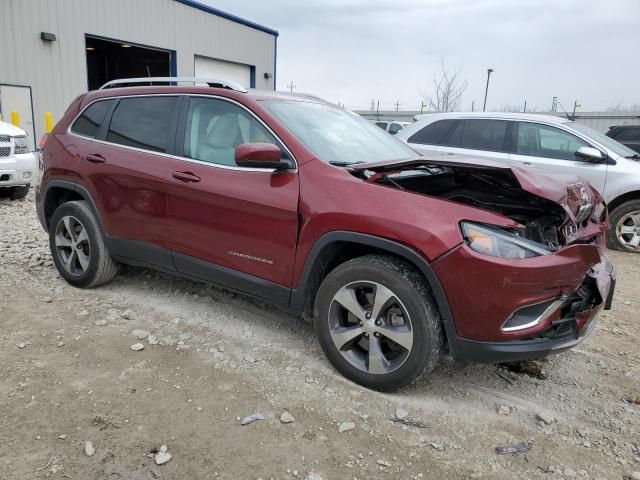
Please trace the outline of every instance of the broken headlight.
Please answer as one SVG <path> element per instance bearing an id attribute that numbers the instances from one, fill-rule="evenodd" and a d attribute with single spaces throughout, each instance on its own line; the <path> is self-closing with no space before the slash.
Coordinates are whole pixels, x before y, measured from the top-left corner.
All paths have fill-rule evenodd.
<path id="1" fill-rule="evenodd" d="M 523 238 L 515 234 L 496 226 L 466 222 L 462 222 L 461 227 L 464 238 L 468 245 L 477 252 L 497 257 L 514 259 L 536 257 L 553 253 L 542 245 Z"/>

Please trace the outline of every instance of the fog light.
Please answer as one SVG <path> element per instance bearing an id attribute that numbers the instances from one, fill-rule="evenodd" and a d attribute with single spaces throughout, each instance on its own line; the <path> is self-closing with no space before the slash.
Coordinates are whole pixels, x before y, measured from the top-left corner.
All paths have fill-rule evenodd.
<path id="1" fill-rule="evenodd" d="M 30 171 L 24 171 L 22 175 L 23 179 L 27 180 L 31 178 L 32 174 Z"/>

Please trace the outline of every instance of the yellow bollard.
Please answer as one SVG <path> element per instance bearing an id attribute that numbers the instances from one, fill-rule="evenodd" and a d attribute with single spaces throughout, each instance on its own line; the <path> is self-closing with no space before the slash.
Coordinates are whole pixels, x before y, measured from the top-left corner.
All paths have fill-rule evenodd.
<path id="1" fill-rule="evenodd" d="M 53 122 L 52 113 L 50 112 L 46 112 L 45 115 L 45 131 L 47 134 L 50 133 L 53 127 Z"/>
<path id="2" fill-rule="evenodd" d="M 11 122 L 14 126 L 19 127 L 20 125 L 20 119 L 19 112 L 14 110 L 14 111 L 11 112 Z"/>

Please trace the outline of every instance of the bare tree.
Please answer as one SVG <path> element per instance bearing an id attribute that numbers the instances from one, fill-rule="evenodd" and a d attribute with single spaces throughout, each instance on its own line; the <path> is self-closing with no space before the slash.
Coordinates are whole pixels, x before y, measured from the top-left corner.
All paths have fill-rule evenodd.
<path id="1" fill-rule="evenodd" d="M 451 71 L 447 70 L 444 59 L 441 59 L 441 66 L 442 72 L 440 77 L 434 74 L 433 83 L 433 93 L 429 95 L 419 92 L 429 110 L 439 112 L 449 112 L 458 110 L 460 107 L 462 96 L 467 87 L 467 81 L 460 78 L 461 68 Z"/>
<path id="2" fill-rule="evenodd" d="M 623 105 L 623 99 L 619 99 L 615 102 L 617 103 L 612 104 L 607 107 L 607 112 L 621 112 L 624 110 Z"/>
<path id="3" fill-rule="evenodd" d="M 524 105 L 506 104 L 499 109 L 500 112 L 511 112 L 515 113 L 524 111 Z M 533 113 L 537 112 L 537 107 L 526 106 L 526 112 L 529 113 Z"/>

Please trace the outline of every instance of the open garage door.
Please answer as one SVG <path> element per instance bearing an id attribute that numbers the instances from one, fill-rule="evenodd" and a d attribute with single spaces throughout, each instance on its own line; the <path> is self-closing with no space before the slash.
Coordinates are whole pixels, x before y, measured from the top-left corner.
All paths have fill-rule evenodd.
<path id="1" fill-rule="evenodd" d="M 195 66 L 194 73 L 196 78 L 201 78 L 205 79 L 212 78 L 218 78 L 233 81 L 241 85 L 246 88 L 253 88 L 255 83 L 252 79 L 252 68 L 247 65 L 218 60 L 200 56 L 195 56 Z"/>
<path id="2" fill-rule="evenodd" d="M 112 80 L 127 78 L 144 77 L 164 77 L 175 76 L 173 69 L 175 55 L 173 51 L 137 45 L 125 42 L 94 37 L 86 35 L 86 50 L 88 85 L 89 90 L 96 90 L 105 83 Z"/>

